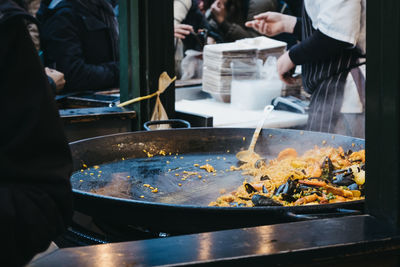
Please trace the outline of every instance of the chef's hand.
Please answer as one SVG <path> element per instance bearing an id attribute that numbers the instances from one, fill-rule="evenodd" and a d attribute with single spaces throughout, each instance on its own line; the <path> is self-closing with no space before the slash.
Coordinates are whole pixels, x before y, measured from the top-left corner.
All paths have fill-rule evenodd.
<path id="1" fill-rule="evenodd" d="M 295 65 L 290 58 L 288 52 L 286 52 L 278 59 L 277 64 L 277 68 L 278 74 L 281 80 L 287 84 L 294 84 L 297 80 L 292 76 L 294 72 L 295 66 Z"/>
<path id="2" fill-rule="evenodd" d="M 211 9 L 211 11 L 217 23 L 220 24 L 225 21 L 227 14 L 225 6 L 227 0 L 217 0 L 212 4 Z"/>
<path id="3" fill-rule="evenodd" d="M 174 34 L 175 38 L 184 39 L 185 39 L 187 35 L 188 35 L 192 32 L 194 32 L 193 27 L 191 25 L 183 24 L 178 24 L 174 26 Z"/>
<path id="4" fill-rule="evenodd" d="M 56 86 L 56 93 L 59 93 L 64 87 L 65 83 L 64 74 L 60 72 L 57 71 L 57 70 L 46 67 L 45 70 L 46 75 L 50 77 L 54 82 Z"/>
<path id="5" fill-rule="evenodd" d="M 284 32 L 293 33 L 297 21 L 296 17 L 282 14 L 277 12 L 267 12 L 254 16 L 254 20 L 246 22 L 245 25 L 246 27 L 250 27 L 262 34 L 268 36 L 274 36 Z"/>

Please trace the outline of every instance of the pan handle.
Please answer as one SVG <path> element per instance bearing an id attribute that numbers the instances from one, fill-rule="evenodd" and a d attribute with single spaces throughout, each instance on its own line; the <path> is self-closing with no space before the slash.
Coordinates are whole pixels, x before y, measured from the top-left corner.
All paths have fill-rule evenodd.
<path id="1" fill-rule="evenodd" d="M 151 131 L 150 127 L 148 126 L 152 125 L 165 124 L 170 124 L 174 126 L 180 126 L 176 128 L 191 128 L 191 126 L 189 122 L 185 120 L 179 119 L 170 119 L 168 120 L 149 121 L 148 121 L 144 123 L 144 125 L 143 126 L 146 131 Z"/>
<path id="2" fill-rule="evenodd" d="M 329 212 L 323 213 L 319 213 L 301 214 L 297 214 L 294 212 L 286 212 L 285 215 L 287 218 L 293 221 L 299 221 L 312 220 L 319 219 L 334 218 L 353 215 L 359 215 L 363 213 L 359 210 L 355 210 L 338 208 L 334 210 Z"/>

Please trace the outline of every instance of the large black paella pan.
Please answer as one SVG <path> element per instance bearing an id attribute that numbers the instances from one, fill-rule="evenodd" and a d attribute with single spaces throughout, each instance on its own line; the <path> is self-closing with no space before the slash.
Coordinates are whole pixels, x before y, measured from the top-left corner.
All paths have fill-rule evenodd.
<path id="1" fill-rule="evenodd" d="M 319 215 L 332 216 L 356 209 L 362 209 L 362 201 L 307 206 L 279 207 L 266 206 L 262 207 L 208 207 L 208 203 L 216 199 L 220 194 L 222 189 L 229 192 L 241 184 L 244 178 L 240 171 L 231 171 L 229 167 L 239 165 L 235 155 L 240 150 L 247 149 L 254 130 L 250 129 L 222 128 L 196 128 L 127 133 L 100 137 L 79 141 L 70 144 L 74 161 L 74 173 L 71 179 L 75 200 L 75 210 L 91 216 L 95 219 L 159 232 L 176 233 L 188 233 L 269 224 L 306 218 L 314 218 Z M 265 159 L 273 159 L 283 148 L 292 147 L 301 153 L 317 145 L 339 147 L 355 150 L 364 149 L 364 140 L 345 136 L 294 130 L 263 129 L 254 150 Z M 197 167 L 206 163 L 211 164 L 218 172 L 209 173 Z M 92 193 L 98 191 L 103 195 Z"/>

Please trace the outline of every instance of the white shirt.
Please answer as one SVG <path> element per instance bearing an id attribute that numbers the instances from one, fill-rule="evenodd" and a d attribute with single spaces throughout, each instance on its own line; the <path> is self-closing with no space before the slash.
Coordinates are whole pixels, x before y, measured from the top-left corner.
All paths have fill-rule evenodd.
<path id="1" fill-rule="evenodd" d="M 320 30 L 321 32 L 330 37 L 338 40 L 350 43 L 358 47 L 365 53 L 366 51 L 366 40 L 365 36 L 366 26 L 366 0 L 305 0 L 304 2 L 307 13 L 313 23 L 313 27 Z"/>
<path id="2" fill-rule="evenodd" d="M 312 22 L 314 28 L 319 30 L 326 35 L 337 40 L 353 44 L 359 48 L 364 55 L 366 52 L 366 0 L 305 0 L 304 2 L 306 11 Z M 358 91 L 351 74 L 349 73 L 344 90 L 343 103 L 341 109 L 341 113 L 362 113 L 363 107 L 359 97 Z M 363 73 L 365 77 L 365 68 L 362 68 Z"/>

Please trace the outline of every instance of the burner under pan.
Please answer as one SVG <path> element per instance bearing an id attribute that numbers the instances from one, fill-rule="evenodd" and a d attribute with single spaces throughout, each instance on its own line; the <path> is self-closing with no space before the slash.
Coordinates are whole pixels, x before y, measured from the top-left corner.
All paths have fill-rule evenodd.
<path id="1" fill-rule="evenodd" d="M 72 224 L 63 235 L 58 238 L 55 242 L 59 247 L 67 247 L 84 246 L 109 243 L 118 242 L 142 240 L 146 239 L 169 236 L 169 233 L 161 233 L 151 232 L 147 230 L 128 225 L 117 225 L 114 223 L 96 220 L 79 212 L 75 212 Z"/>

